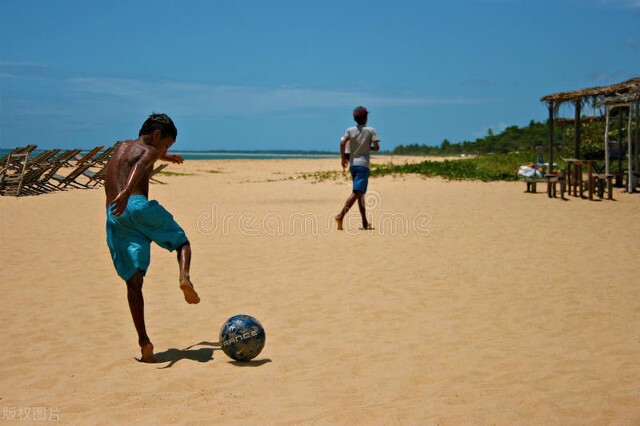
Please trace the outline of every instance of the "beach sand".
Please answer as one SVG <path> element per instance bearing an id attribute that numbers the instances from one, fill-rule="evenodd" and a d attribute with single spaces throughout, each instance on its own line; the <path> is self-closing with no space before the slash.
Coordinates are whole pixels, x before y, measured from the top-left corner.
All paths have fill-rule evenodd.
<path id="1" fill-rule="evenodd" d="M 144 288 L 147 326 L 159 364 L 140 364 L 136 335 L 127 306 L 125 285 L 115 273 L 105 241 L 103 190 L 75 190 L 31 197 L 0 197 L 1 308 L 0 395 L 4 421 L 49 419 L 71 424 L 427 424 L 640 424 L 640 288 L 639 284 L 640 196 L 614 191 L 616 201 L 550 200 L 545 193 L 526 194 L 523 182 L 463 182 L 408 176 L 372 178 L 367 200 L 373 231 L 360 231 L 357 209 L 349 214 L 344 232 L 336 231 L 334 219 L 351 190 L 336 160 L 194 160 L 169 166 L 150 191 L 185 229 L 193 246 L 192 279 L 203 301 L 197 306 L 186 304 L 179 289 L 176 255 L 154 246 Z M 234 314 L 253 314 L 267 330 L 266 347 L 252 363 L 235 363 L 215 345 L 221 323 Z M 394 163 L 415 160 L 394 157 Z"/>

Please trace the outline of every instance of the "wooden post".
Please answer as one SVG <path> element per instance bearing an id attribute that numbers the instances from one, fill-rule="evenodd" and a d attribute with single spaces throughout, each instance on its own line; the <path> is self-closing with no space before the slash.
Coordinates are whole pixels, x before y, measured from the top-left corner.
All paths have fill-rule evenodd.
<path id="1" fill-rule="evenodd" d="M 547 188 L 548 196 L 552 197 L 551 185 L 552 185 L 551 181 L 553 169 L 553 159 L 554 137 L 554 104 L 551 100 L 548 105 L 549 111 L 549 148 L 547 177 Z"/>
<path id="2" fill-rule="evenodd" d="M 622 108 L 618 106 L 618 162 L 618 172 L 616 175 L 616 185 L 622 185 L 621 181 L 622 169 L 622 157 L 621 159 L 622 149 L 621 151 L 623 141 L 622 132 L 623 127 L 622 124 Z M 618 177 L 620 177 L 620 182 L 618 182 Z"/>
<path id="3" fill-rule="evenodd" d="M 627 164 L 627 192 L 631 193 L 635 187 L 633 172 L 633 163 L 632 134 L 631 135 L 632 128 L 633 104 L 629 103 L 628 106 L 629 110 L 628 115 L 627 144 L 628 142 L 627 157 L 628 155 Z"/>
<path id="4" fill-rule="evenodd" d="M 636 172 L 640 172 L 640 101 L 639 101 L 637 102 L 636 103 Z"/>
<path id="5" fill-rule="evenodd" d="M 635 149 L 635 170 L 636 174 L 633 187 L 633 192 L 635 192 L 636 188 L 637 181 L 640 177 L 637 173 L 640 173 L 640 142 L 639 138 L 640 132 L 640 100 L 635 105 L 635 138 L 634 136 L 635 142 L 634 141 Z"/>
<path id="6" fill-rule="evenodd" d="M 609 132 L 610 110 L 610 106 L 607 105 L 605 108 L 606 109 L 606 113 L 605 136 L 605 174 L 608 175 L 610 174 L 609 155 Z"/>
<path id="7" fill-rule="evenodd" d="M 577 161 L 578 178 L 579 194 L 580 198 L 584 198 L 584 189 L 583 174 L 583 170 L 582 168 L 583 164 L 581 160 Z"/>
<path id="8" fill-rule="evenodd" d="M 579 99 L 575 101 L 575 118 L 574 122 L 575 128 L 574 126 L 575 131 L 574 140 L 574 159 L 580 159 L 581 130 L 581 104 L 583 100 Z"/>
<path id="9" fill-rule="evenodd" d="M 592 163 L 591 161 L 588 161 L 588 183 L 589 187 L 588 190 L 588 194 L 589 200 L 593 200 L 594 187 L 594 183 L 595 179 L 593 178 Z"/>

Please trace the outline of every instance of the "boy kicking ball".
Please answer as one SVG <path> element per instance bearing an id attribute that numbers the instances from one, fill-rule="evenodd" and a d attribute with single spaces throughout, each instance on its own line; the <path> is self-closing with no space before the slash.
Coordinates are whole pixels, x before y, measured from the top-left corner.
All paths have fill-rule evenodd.
<path id="1" fill-rule="evenodd" d="M 174 220 L 172 215 L 157 202 L 148 200 L 149 174 L 153 169 L 155 163 L 158 159 L 180 164 L 184 161 L 181 156 L 166 153 L 177 137 L 177 130 L 172 120 L 166 114 L 152 114 L 142 125 L 138 139 L 121 142 L 106 167 L 105 181 L 106 203 L 107 208 L 106 237 L 114 265 L 119 276 L 126 282 L 128 301 L 132 317 L 138 336 L 143 362 L 154 362 L 153 346 L 146 332 L 144 316 L 144 301 L 142 291 L 144 277 L 150 262 L 150 245 L 151 241 L 170 251 L 176 250 L 179 267 L 179 286 L 187 303 L 196 304 L 201 301 L 190 279 L 191 248 L 184 231 Z"/>

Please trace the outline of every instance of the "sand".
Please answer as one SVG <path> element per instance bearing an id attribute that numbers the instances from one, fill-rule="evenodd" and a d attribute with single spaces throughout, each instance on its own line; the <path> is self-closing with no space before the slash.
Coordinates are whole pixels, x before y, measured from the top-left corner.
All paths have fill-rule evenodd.
<path id="1" fill-rule="evenodd" d="M 0 197 L 1 308 L 0 395 L 4 421 L 52 420 L 70 424 L 452 424 L 640 424 L 640 287 L 638 277 L 640 195 L 614 191 L 615 201 L 560 200 L 525 192 L 523 182 L 455 182 L 411 176 L 372 178 L 367 200 L 373 231 L 360 231 L 357 211 L 349 213 L 345 232 L 336 231 L 334 219 L 351 189 L 336 160 L 219 160 L 171 165 L 151 191 L 185 229 L 193 246 L 192 279 L 203 301 L 197 306 L 186 304 L 179 288 L 176 255 L 154 246 L 144 289 L 147 327 L 160 363 L 140 364 L 136 335 L 127 306 L 125 286 L 116 275 L 105 243 L 103 190 L 75 190 L 31 197 Z M 267 342 L 261 354 L 251 363 L 235 363 L 216 346 L 219 328 L 228 317 L 242 313 L 256 316 L 266 328 Z"/>

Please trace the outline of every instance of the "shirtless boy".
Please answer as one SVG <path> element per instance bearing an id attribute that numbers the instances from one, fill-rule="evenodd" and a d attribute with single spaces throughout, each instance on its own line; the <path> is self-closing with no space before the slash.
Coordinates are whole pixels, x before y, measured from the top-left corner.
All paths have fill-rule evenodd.
<path id="1" fill-rule="evenodd" d="M 150 245 L 151 241 L 170 251 L 176 250 L 179 267 L 179 286 L 187 303 L 194 304 L 200 303 L 200 299 L 191 282 L 189 273 L 191 256 L 190 244 L 183 229 L 175 222 L 171 214 L 156 201 L 148 201 L 149 174 L 153 169 L 155 163 L 158 159 L 180 164 L 184 161 L 181 156 L 166 153 L 177 137 L 177 130 L 173 122 L 167 115 L 154 113 L 145 121 L 140 130 L 138 139 L 121 142 L 114 153 L 106 168 L 105 186 L 107 211 L 106 230 L 107 243 L 118 275 L 126 282 L 129 307 L 138 336 L 143 362 L 154 362 L 153 346 L 147 334 L 144 319 L 144 303 L 142 288 L 145 274 L 150 262 Z"/>

